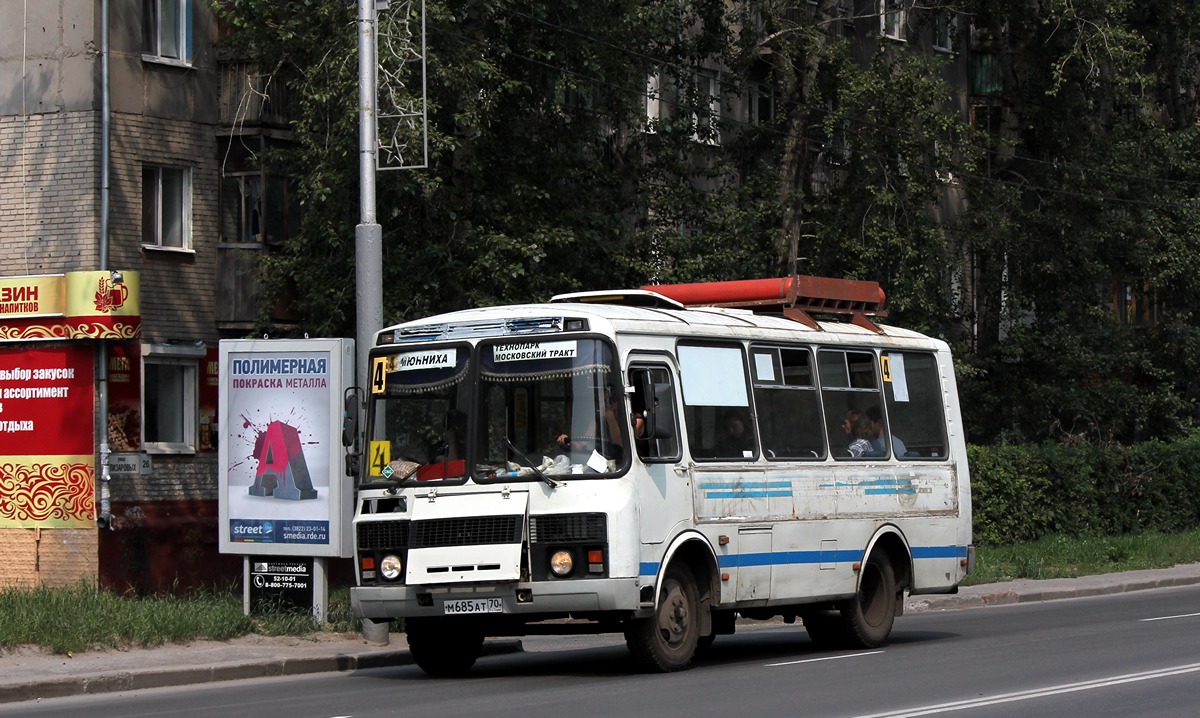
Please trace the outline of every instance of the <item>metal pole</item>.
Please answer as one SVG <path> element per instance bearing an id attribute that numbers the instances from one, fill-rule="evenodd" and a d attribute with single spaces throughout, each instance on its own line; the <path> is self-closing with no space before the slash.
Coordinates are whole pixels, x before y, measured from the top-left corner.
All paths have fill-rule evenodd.
<path id="1" fill-rule="evenodd" d="M 376 220 L 375 178 L 377 143 L 376 88 L 376 17 L 375 0 L 359 0 L 359 29 L 360 163 L 360 223 L 356 228 L 356 250 L 357 364 L 356 385 L 365 386 L 369 377 L 368 356 L 374 333 L 383 327 L 382 296 L 382 231 Z M 368 619 L 362 619 L 362 634 L 370 643 L 388 644 L 389 622 L 377 623 Z"/>
<path id="2" fill-rule="evenodd" d="M 368 354 L 374 333 L 383 327 L 382 294 L 382 231 L 376 220 L 375 174 L 377 145 L 376 108 L 376 19 L 375 0 L 359 0 L 359 79 L 360 111 L 359 115 L 360 175 L 360 223 L 356 228 L 357 385 L 363 385 L 368 377 Z"/>

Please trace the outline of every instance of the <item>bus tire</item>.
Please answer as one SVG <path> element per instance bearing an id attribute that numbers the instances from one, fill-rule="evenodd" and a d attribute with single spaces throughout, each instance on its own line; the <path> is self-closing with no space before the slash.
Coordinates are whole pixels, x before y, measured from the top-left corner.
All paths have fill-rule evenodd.
<path id="1" fill-rule="evenodd" d="M 848 646 L 851 642 L 845 619 L 839 611 L 823 610 L 807 610 L 801 614 L 804 627 L 811 640 L 820 649 L 840 649 Z"/>
<path id="2" fill-rule="evenodd" d="M 482 653 L 483 634 L 466 626 L 450 624 L 436 619 L 411 618 L 406 620 L 405 627 L 409 650 L 414 662 L 428 675 L 438 677 L 454 677 L 466 674 Z"/>
<path id="3" fill-rule="evenodd" d="M 677 563 L 669 567 L 660 586 L 659 599 L 653 617 L 633 620 L 625 630 L 626 643 L 635 663 L 640 669 L 650 672 L 669 672 L 683 670 L 689 666 L 696 652 L 699 640 L 699 606 L 698 593 L 692 573 L 686 566 Z"/>
<path id="4" fill-rule="evenodd" d="M 897 590 L 894 569 L 888 559 L 875 553 L 863 567 L 856 595 L 841 609 L 848 640 L 855 648 L 876 648 L 886 644 L 896 616 Z"/>

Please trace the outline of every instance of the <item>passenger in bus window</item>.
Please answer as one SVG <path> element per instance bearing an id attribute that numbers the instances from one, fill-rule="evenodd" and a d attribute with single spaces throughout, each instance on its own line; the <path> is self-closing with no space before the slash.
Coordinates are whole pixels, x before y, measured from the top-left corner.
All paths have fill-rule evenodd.
<path id="1" fill-rule="evenodd" d="M 887 448 L 885 440 L 886 427 L 882 417 L 882 413 L 878 405 L 873 405 L 867 408 L 867 417 L 871 423 L 873 436 L 870 440 L 872 447 L 871 455 L 887 456 Z M 894 434 L 890 434 L 893 452 L 896 457 L 906 456 L 907 450 L 904 442 Z"/>
<path id="2" fill-rule="evenodd" d="M 847 449 L 850 456 L 854 458 L 861 457 L 873 450 L 871 441 L 873 429 L 872 421 L 863 413 L 852 409 L 847 411 L 843 423 L 843 429 L 851 441 Z"/>
<path id="3" fill-rule="evenodd" d="M 753 435 L 750 429 L 748 416 L 744 409 L 734 407 L 725 411 L 722 418 L 722 433 L 717 442 L 717 448 L 719 456 L 726 457 L 744 457 L 753 452 Z"/>

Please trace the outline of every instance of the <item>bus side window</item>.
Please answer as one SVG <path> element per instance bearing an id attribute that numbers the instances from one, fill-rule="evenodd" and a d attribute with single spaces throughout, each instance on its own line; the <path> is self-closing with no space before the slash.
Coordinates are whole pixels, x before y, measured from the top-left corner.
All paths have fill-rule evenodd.
<path id="1" fill-rule="evenodd" d="M 664 366 L 632 366 L 629 372 L 629 384 L 634 389 L 630 397 L 630 432 L 633 437 L 638 456 L 646 463 L 677 461 L 680 455 L 674 384 L 669 370 Z"/>
<path id="2" fill-rule="evenodd" d="M 941 382 L 935 356 L 929 353 L 888 351 L 884 353 L 889 371 L 884 378 L 887 416 L 892 446 L 898 458 L 912 459 L 943 460 L 948 456 Z"/>
<path id="3" fill-rule="evenodd" d="M 752 461 L 758 459 L 758 443 L 744 354 L 742 345 L 707 343 L 688 344 L 680 343 L 677 348 L 684 406 L 684 416 L 690 453 L 693 458 L 703 461 Z"/>
<path id="4" fill-rule="evenodd" d="M 754 346 L 751 355 L 751 364 L 755 403 L 758 411 L 758 421 L 764 453 L 768 460 L 810 460 L 823 459 L 826 452 L 820 405 L 810 351 L 805 348 Z"/>
<path id="5" fill-rule="evenodd" d="M 875 460 L 888 456 L 887 446 L 879 442 L 871 416 L 881 414 L 882 397 L 876 372 L 876 356 L 873 352 L 835 349 L 821 349 L 818 355 L 818 365 L 827 436 L 831 455 L 834 459 Z"/>

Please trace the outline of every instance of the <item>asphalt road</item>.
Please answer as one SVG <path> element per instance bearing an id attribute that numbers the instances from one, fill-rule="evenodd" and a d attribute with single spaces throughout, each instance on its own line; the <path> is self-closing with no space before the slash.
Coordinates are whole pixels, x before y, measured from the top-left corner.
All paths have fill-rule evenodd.
<path id="1" fill-rule="evenodd" d="M 482 658 L 468 678 L 456 680 L 429 679 L 414 666 L 287 678 L 257 679 L 199 686 L 82 696 L 0 707 L 0 716 L 114 716 L 305 718 L 408 716 L 431 718 L 489 715 L 559 718 L 602 716 L 717 716 L 737 718 L 748 715 L 865 718 L 940 715 L 971 717 L 1022 716 L 1088 717 L 1119 716 L 1187 716 L 1200 714 L 1196 688 L 1200 683 L 1200 585 L 1070 600 L 906 615 L 898 619 L 891 644 L 882 650 L 834 653 L 815 650 L 800 626 L 755 623 L 719 640 L 692 670 L 667 676 L 632 673 L 620 637 L 525 638 L 525 653 Z"/>

